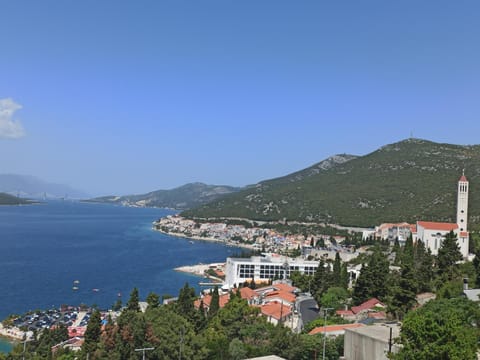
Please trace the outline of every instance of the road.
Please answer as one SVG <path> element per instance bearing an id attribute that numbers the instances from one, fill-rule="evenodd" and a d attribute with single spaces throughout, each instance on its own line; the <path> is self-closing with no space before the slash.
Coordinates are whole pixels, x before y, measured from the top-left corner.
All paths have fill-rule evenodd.
<path id="1" fill-rule="evenodd" d="M 304 296 L 300 296 L 297 302 L 297 308 L 299 312 L 301 319 L 299 322 L 299 326 L 303 327 L 310 322 L 320 317 L 318 309 L 318 305 L 313 297 Z"/>

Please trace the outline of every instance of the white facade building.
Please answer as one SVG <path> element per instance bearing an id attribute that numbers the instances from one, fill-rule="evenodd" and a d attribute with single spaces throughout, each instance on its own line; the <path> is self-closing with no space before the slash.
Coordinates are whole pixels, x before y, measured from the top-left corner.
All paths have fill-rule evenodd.
<path id="1" fill-rule="evenodd" d="M 270 280 L 288 278 L 292 272 L 297 271 L 303 274 L 313 275 L 318 267 L 319 261 L 306 261 L 302 259 L 296 259 L 280 256 L 276 256 L 272 254 L 265 257 L 256 256 L 249 258 L 227 258 L 225 270 L 225 284 L 230 288 L 244 283 L 247 281 L 266 282 Z"/>
<path id="2" fill-rule="evenodd" d="M 439 247 L 440 248 L 445 237 L 450 231 L 453 231 L 457 237 L 457 242 L 463 257 L 467 259 L 469 250 L 469 234 L 467 229 L 468 215 L 468 198 L 469 184 L 466 177 L 463 173 L 458 182 L 457 209 L 457 223 L 449 223 L 433 222 L 417 221 L 417 231 L 414 235 L 414 240 L 420 240 L 424 243 L 426 248 L 430 249 L 433 255 L 437 255 Z"/>

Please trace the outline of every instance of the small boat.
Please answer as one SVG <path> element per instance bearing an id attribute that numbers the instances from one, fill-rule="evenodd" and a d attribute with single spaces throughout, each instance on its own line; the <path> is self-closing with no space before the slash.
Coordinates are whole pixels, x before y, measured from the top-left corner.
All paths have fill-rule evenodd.
<path id="1" fill-rule="evenodd" d="M 98 292 L 101 291 L 97 288 L 93 288 L 92 291 L 94 292 Z"/>
<path id="2" fill-rule="evenodd" d="M 194 241 L 190 240 L 189 242 L 190 244 L 194 244 Z"/>
<path id="3" fill-rule="evenodd" d="M 78 280 L 74 280 L 73 284 L 74 282 L 74 284 L 78 284 L 81 282 Z"/>
<path id="4" fill-rule="evenodd" d="M 122 295 L 120 291 L 117 295 L 119 297 L 123 296 Z"/>
<path id="5" fill-rule="evenodd" d="M 72 289 L 73 290 L 75 291 L 79 289 L 77 286 L 73 286 Z"/>

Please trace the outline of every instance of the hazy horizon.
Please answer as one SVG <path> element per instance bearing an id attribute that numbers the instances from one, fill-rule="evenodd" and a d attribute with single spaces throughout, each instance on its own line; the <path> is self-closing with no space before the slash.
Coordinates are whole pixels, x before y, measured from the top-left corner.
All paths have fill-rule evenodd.
<path id="1" fill-rule="evenodd" d="M 2 42 L 0 97 L 0 152 L 3 156 L 0 172 L 35 176 L 48 182 L 65 184 L 94 195 L 121 195 L 173 188 L 192 182 L 221 185 L 242 186 L 292 173 L 339 153 L 365 155 L 384 145 L 402 140 L 411 136 L 437 142 L 465 145 L 478 143 L 480 108 L 478 101 L 480 78 L 480 49 L 476 46 L 480 32 L 477 19 L 480 4 L 472 2 L 458 4 L 445 1 L 334 3 L 273 1 L 249 2 L 201 1 L 156 2 L 83 1 L 78 3 L 48 0 L 44 2 L 8 2 L 1 7 L 4 17 L 0 27 L 5 36 Z"/>

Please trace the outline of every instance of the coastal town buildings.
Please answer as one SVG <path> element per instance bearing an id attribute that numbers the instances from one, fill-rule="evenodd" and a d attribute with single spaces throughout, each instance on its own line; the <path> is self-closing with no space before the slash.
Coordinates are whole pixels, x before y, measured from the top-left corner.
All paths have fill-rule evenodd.
<path id="1" fill-rule="evenodd" d="M 468 257 L 469 247 L 468 216 L 469 183 L 464 173 L 463 173 L 458 182 L 457 199 L 457 214 L 456 223 L 433 222 L 419 221 L 418 220 L 416 232 L 412 234 L 415 242 L 419 240 L 424 243 L 426 248 L 430 249 L 433 255 L 437 255 L 440 248 L 445 237 L 450 231 L 454 232 L 457 238 L 457 243 L 464 258 Z"/>

